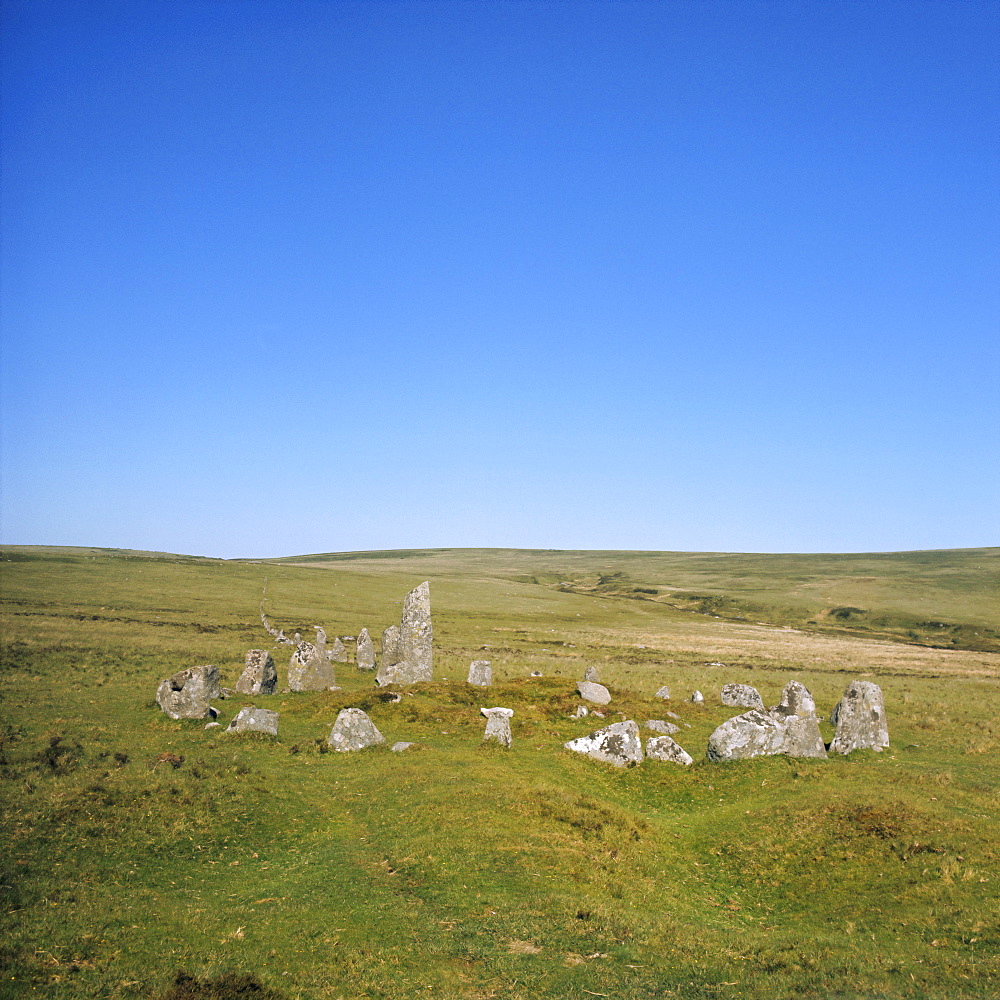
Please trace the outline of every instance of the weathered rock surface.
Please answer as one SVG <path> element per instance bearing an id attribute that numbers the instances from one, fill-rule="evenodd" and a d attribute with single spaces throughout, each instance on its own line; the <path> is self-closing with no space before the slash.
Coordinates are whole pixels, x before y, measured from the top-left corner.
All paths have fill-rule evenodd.
<path id="1" fill-rule="evenodd" d="M 592 665 L 587 667 L 583 679 L 588 682 L 596 683 L 600 683 L 600 676 L 598 670 Z"/>
<path id="2" fill-rule="evenodd" d="M 577 684 L 576 690 L 583 699 L 598 705 L 606 705 L 610 703 L 611 699 L 610 693 L 606 687 L 598 683 L 587 681 L 582 681 Z"/>
<path id="3" fill-rule="evenodd" d="M 648 738 L 646 742 L 645 755 L 649 759 L 685 765 L 693 764 L 693 758 L 667 734 Z"/>
<path id="4" fill-rule="evenodd" d="M 358 670 L 370 671 L 375 669 L 376 665 L 376 658 L 374 645 L 367 628 L 362 628 L 357 638 L 356 657 L 356 666 Z"/>
<path id="5" fill-rule="evenodd" d="M 490 661 L 480 660 L 475 660 L 470 664 L 467 682 L 471 685 L 486 687 L 492 685 L 492 670 Z"/>
<path id="6" fill-rule="evenodd" d="M 759 692 L 753 687 L 749 685 L 736 683 L 730 683 L 723 686 L 721 693 L 722 704 L 727 706 L 753 708 L 764 710 L 765 706 Z"/>
<path id="7" fill-rule="evenodd" d="M 240 710 L 230 723 L 224 732 L 229 733 L 260 732 L 277 737 L 279 714 L 275 711 L 247 706 Z"/>
<path id="8" fill-rule="evenodd" d="M 245 655 L 245 667 L 236 684 L 235 691 L 240 694 L 259 695 L 270 695 L 275 693 L 277 682 L 277 673 L 272 656 L 267 650 L 251 649 Z"/>
<path id="9" fill-rule="evenodd" d="M 800 681 L 794 680 L 788 682 L 783 690 L 780 703 L 769 710 L 772 718 L 784 724 L 785 734 L 782 752 L 790 756 L 803 757 L 827 757 L 826 748 L 820 732 L 815 710 L 815 703 L 810 692 Z"/>
<path id="10" fill-rule="evenodd" d="M 661 720 L 650 720 L 645 722 L 645 728 L 665 735 L 669 735 L 680 731 L 680 727 L 672 723 Z"/>
<path id="11" fill-rule="evenodd" d="M 291 658 L 288 670 L 288 686 L 292 692 L 337 690 L 334 668 L 322 647 L 306 641 L 299 641 Z"/>
<path id="12" fill-rule="evenodd" d="M 589 713 L 589 709 L 585 706 L 581 705 L 576 708 L 571 717 L 578 718 L 586 717 Z"/>
<path id="13" fill-rule="evenodd" d="M 692 694 L 690 698 L 691 703 L 700 704 L 704 703 L 704 697 L 700 690 L 695 690 Z"/>
<path id="14" fill-rule="evenodd" d="M 365 712 L 356 708 L 344 708 L 338 715 L 327 742 L 336 751 L 354 751 L 384 743 L 385 739 Z"/>
<path id="15" fill-rule="evenodd" d="M 710 760 L 723 761 L 748 758 L 753 756 L 778 754 L 782 752 L 785 735 L 785 726 L 765 712 L 756 709 L 723 722 L 710 736 L 706 755 Z"/>
<path id="16" fill-rule="evenodd" d="M 669 711 L 665 713 L 669 718 L 677 719 L 679 721 L 681 720 L 681 716 L 674 712 Z"/>
<path id="17" fill-rule="evenodd" d="M 402 752 L 415 745 L 411 742 L 400 741 L 393 744 L 391 748 L 390 748 L 392 752 Z"/>
<path id="18" fill-rule="evenodd" d="M 399 646 L 399 625 L 392 625 L 385 629 L 382 634 L 381 643 L 381 664 L 388 665 L 397 663 L 400 659 Z"/>
<path id="19" fill-rule="evenodd" d="M 345 663 L 349 662 L 348 648 L 338 636 L 329 650 L 329 658 L 334 662 L 341 663 Z"/>
<path id="20" fill-rule="evenodd" d="M 614 723 L 602 729 L 564 744 L 567 749 L 587 755 L 595 759 L 622 767 L 641 762 L 643 758 L 642 744 L 637 724 L 632 719 Z"/>
<path id="21" fill-rule="evenodd" d="M 406 685 L 433 680 L 433 635 L 429 591 L 429 584 L 425 581 L 405 596 L 401 621 L 394 643 L 391 635 L 386 643 L 386 634 L 383 635 L 383 659 L 375 680 L 380 684 L 396 683 Z"/>
<path id="22" fill-rule="evenodd" d="M 162 710 L 172 719 L 213 717 L 217 714 L 210 704 L 210 699 L 218 696 L 220 676 L 218 668 L 214 665 L 204 665 L 183 669 L 160 683 L 156 696 L 156 700 Z"/>
<path id="23" fill-rule="evenodd" d="M 510 719 L 515 712 L 511 709 L 500 707 L 481 708 L 481 714 L 486 717 L 487 721 L 483 742 L 494 741 L 509 749 L 512 743 L 512 738 L 510 726 Z"/>
<path id="24" fill-rule="evenodd" d="M 836 726 L 836 733 L 830 745 L 830 752 L 847 754 L 857 749 L 873 749 L 880 751 L 890 746 L 883 694 L 879 685 L 869 681 L 855 680 L 846 689 L 844 695 L 832 713 L 830 721 Z"/>
<path id="25" fill-rule="evenodd" d="M 655 697 L 665 700 L 670 700 L 670 691 L 668 686 L 661 686 L 656 692 L 654 696 Z"/>
<path id="26" fill-rule="evenodd" d="M 816 707 L 810 691 L 800 682 L 795 679 L 785 684 L 779 704 L 770 708 L 770 713 L 775 717 L 783 716 L 816 717 Z"/>

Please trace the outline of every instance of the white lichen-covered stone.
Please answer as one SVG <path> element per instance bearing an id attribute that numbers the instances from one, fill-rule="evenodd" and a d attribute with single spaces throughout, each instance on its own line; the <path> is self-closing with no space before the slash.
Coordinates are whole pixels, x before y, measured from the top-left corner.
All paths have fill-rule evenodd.
<path id="1" fill-rule="evenodd" d="M 785 726 L 765 712 L 758 710 L 751 710 L 721 724 L 710 736 L 706 755 L 710 760 L 723 761 L 742 759 L 762 755 L 781 754 L 784 748 Z"/>
<path id="2" fill-rule="evenodd" d="M 388 630 L 383 636 L 383 659 L 375 679 L 378 684 L 391 684 L 409 685 L 433 680 L 433 635 L 429 591 L 429 583 L 425 581 L 408 593 L 404 599 L 401 622 L 394 637 Z"/>
<path id="3" fill-rule="evenodd" d="M 684 765 L 689 765 L 693 763 L 692 757 L 667 734 L 648 738 L 646 742 L 645 753 L 647 759 L 669 762 Z"/>
<path id="4" fill-rule="evenodd" d="M 680 727 L 672 723 L 662 720 L 649 720 L 645 722 L 645 728 L 666 735 L 670 735 L 680 731 Z"/>
<path id="5" fill-rule="evenodd" d="M 736 683 L 730 683 L 723 686 L 721 693 L 721 700 L 723 705 L 733 707 L 755 708 L 759 710 L 764 710 L 765 706 L 757 689 L 749 685 Z"/>
<path id="6" fill-rule="evenodd" d="M 367 628 L 362 628 L 357 638 L 356 655 L 356 668 L 359 670 L 370 671 L 375 669 L 376 665 L 376 658 L 374 645 Z"/>
<path id="7" fill-rule="evenodd" d="M 327 741 L 329 746 L 336 751 L 356 751 L 384 743 L 385 739 L 365 712 L 356 708 L 344 708 L 338 715 Z"/>
<path id="8" fill-rule="evenodd" d="M 487 723 L 483 739 L 484 743 L 494 741 L 508 748 L 512 745 L 512 738 L 510 724 L 510 720 L 514 713 L 513 709 L 499 707 L 481 708 L 481 714 L 486 717 Z"/>
<path id="9" fill-rule="evenodd" d="M 582 698 L 592 703 L 600 705 L 606 705 L 610 703 L 611 699 L 610 693 L 606 687 L 598 683 L 587 681 L 580 681 L 577 685 L 576 690 Z"/>
<path id="10" fill-rule="evenodd" d="M 275 711 L 247 706 L 240 710 L 230 723 L 224 732 L 232 733 L 259 732 L 274 736 L 278 736 L 278 728 L 279 714 Z"/>
<path id="11" fill-rule="evenodd" d="M 869 681 L 855 680 L 846 689 L 844 695 L 832 713 L 830 721 L 836 726 L 836 732 L 830 747 L 831 752 L 846 754 L 858 749 L 873 749 L 879 751 L 889 746 L 889 739 L 883 694 L 879 685 Z"/>
<path id="12" fill-rule="evenodd" d="M 183 669 L 160 683 L 156 695 L 156 700 L 163 712 L 173 719 L 214 717 L 217 713 L 210 705 L 211 698 L 219 696 L 220 673 L 216 665 L 203 665 Z"/>
<path id="13" fill-rule="evenodd" d="M 471 685 L 484 687 L 492 685 L 492 670 L 490 661 L 482 660 L 475 660 L 470 664 L 467 682 Z"/>
<path id="14" fill-rule="evenodd" d="M 654 697 L 659 698 L 663 700 L 670 700 L 670 691 L 668 686 L 661 686 L 655 693 Z"/>
<path id="15" fill-rule="evenodd" d="M 288 685 L 290 690 L 295 692 L 337 690 L 334 668 L 326 653 L 325 644 L 316 644 L 305 641 L 299 641 L 289 663 L 288 674 Z"/>
<path id="16" fill-rule="evenodd" d="M 235 691 L 240 694 L 257 695 L 270 695 L 275 693 L 277 682 L 277 673 L 272 656 L 267 650 L 257 649 L 251 649 L 245 655 L 245 664 L 244 669 L 235 686 Z"/>
<path id="17" fill-rule="evenodd" d="M 622 767 L 641 762 L 643 758 L 642 744 L 637 724 L 632 719 L 614 723 L 602 729 L 564 744 L 567 749 Z"/>

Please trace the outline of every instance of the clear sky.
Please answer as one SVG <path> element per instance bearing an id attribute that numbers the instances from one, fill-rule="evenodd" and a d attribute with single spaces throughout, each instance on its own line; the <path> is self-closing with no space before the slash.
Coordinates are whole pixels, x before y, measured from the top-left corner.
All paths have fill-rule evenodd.
<path id="1" fill-rule="evenodd" d="M 4 0 L 2 538 L 7 543 L 116 546 L 233 557 L 435 545 L 753 551 L 862 551 L 1000 545 L 1000 4 L 984 2 L 754 0 L 353 2 L 306 0 Z"/>

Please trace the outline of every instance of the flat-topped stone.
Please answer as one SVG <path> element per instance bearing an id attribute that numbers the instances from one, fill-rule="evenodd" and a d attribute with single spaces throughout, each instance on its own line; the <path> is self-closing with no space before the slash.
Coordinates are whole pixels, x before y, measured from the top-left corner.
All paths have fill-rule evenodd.
<path id="1" fill-rule="evenodd" d="M 755 709 L 720 724 L 710 736 L 706 755 L 709 760 L 724 761 L 743 759 L 761 755 L 781 754 L 784 742 L 785 726 L 765 712 Z"/>
<path id="2" fill-rule="evenodd" d="M 584 754 L 594 759 L 610 763 L 618 767 L 622 767 L 641 762 L 643 758 L 642 744 L 637 724 L 632 719 L 614 723 L 600 730 L 565 743 L 564 747 L 575 752 Z"/>
<path id="3" fill-rule="evenodd" d="M 511 709 L 502 707 L 484 708 L 480 710 L 482 715 L 486 717 L 487 721 L 483 742 L 496 742 L 508 748 L 512 745 L 512 738 L 510 726 L 510 720 L 515 712 Z"/>

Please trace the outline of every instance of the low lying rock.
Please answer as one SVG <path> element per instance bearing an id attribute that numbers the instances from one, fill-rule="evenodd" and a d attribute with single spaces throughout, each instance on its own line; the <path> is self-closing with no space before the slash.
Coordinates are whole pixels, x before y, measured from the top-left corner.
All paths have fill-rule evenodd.
<path id="1" fill-rule="evenodd" d="M 245 655 L 245 664 L 244 669 L 236 684 L 235 693 L 250 695 L 274 695 L 277 684 L 277 673 L 272 656 L 267 650 L 257 649 L 250 649 Z"/>
<path id="2" fill-rule="evenodd" d="M 648 738 L 646 742 L 645 755 L 649 759 L 685 765 L 689 765 L 693 763 L 692 757 L 668 735 L 662 735 Z"/>
<path id="3" fill-rule="evenodd" d="M 259 732 L 274 736 L 278 736 L 278 726 L 279 714 L 275 711 L 247 706 L 240 710 L 230 723 L 224 732 L 232 733 Z"/>
<path id="4" fill-rule="evenodd" d="M 512 745 L 512 739 L 510 725 L 510 719 L 515 712 L 509 708 L 497 707 L 492 708 L 481 708 L 481 714 L 486 717 L 487 723 L 483 739 L 484 743 L 494 741 L 508 748 Z"/>
<path id="5" fill-rule="evenodd" d="M 643 760 L 643 750 L 637 724 L 630 719 L 607 726 L 602 729 L 564 744 L 565 748 L 620 767 L 638 763 Z"/>
<path id="6" fill-rule="evenodd" d="M 661 686 L 655 693 L 654 697 L 659 698 L 665 700 L 670 700 L 670 691 L 668 686 Z"/>
<path id="7" fill-rule="evenodd" d="M 889 746 L 889 739 L 883 693 L 878 685 L 870 681 L 855 680 L 846 689 L 844 695 L 832 713 L 830 721 L 836 726 L 836 733 L 830 745 L 830 752 L 846 754 L 858 749 L 873 749 L 879 752 Z"/>
<path id="8" fill-rule="evenodd" d="M 360 750 L 376 745 L 384 743 L 385 739 L 365 712 L 356 708 L 345 708 L 340 711 L 328 738 L 328 745 L 335 750 L 343 752 Z"/>
<path id="9" fill-rule="evenodd" d="M 723 686 L 721 693 L 721 700 L 723 705 L 733 707 L 743 707 L 764 710 L 765 706 L 757 689 L 749 685 L 736 683 L 730 683 Z"/>
<path id="10" fill-rule="evenodd" d="M 467 681 L 468 684 L 481 687 L 492 686 L 492 673 L 491 662 L 484 660 L 475 660 L 470 664 Z"/>
<path id="11" fill-rule="evenodd" d="M 414 746 L 414 743 L 401 741 L 393 744 L 391 748 L 390 748 L 392 752 L 402 752 Z"/>
<path id="12" fill-rule="evenodd" d="M 611 699 L 610 693 L 606 687 L 598 683 L 587 681 L 582 681 L 577 684 L 576 690 L 582 698 L 595 704 L 602 705 L 606 705 L 610 703 Z"/>
<path id="13" fill-rule="evenodd" d="M 645 722 L 645 728 L 662 734 L 669 735 L 680 731 L 680 727 L 672 723 L 661 720 L 650 720 Z"/>
<path id="14" fill-rule="evenodd" d="M 575 718 L 579 718 L 586 717 L 589 713 L 589 709 L 585 706 L 581 705 L 576 708 L 576 710 L 572 713 L 571 717 Z"/>
<path id="15" fill-rule="evenodd" d="M 720 761 L 742 759 L 760 755 L 781 754 L 784 741 L 785 726 L 763 711 L 755 709 L 722 723 L 710 736 L 706 755 L 709 760 Z"/>
<path id="16" fill-rule="evenodd" d="M 219 695 L 219 669 L 214 664 L 185 668 L 160 683 L 156 695 L 156 700 L 163 712 L 173 719 L 215 717 L 218 713 L 210 704 L 210 699 Z"/>

